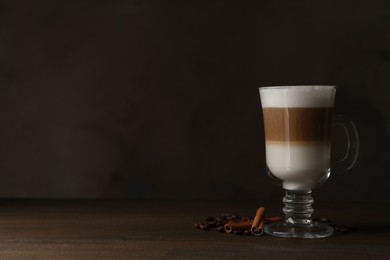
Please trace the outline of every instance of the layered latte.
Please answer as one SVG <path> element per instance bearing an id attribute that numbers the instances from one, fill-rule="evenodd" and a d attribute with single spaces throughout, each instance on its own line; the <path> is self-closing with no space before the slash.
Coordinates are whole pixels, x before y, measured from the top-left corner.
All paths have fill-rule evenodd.
<path id="1" fill-rule="evenodd" d="M 326 87 L 310 88 L 303 86 L 298 86 L 290 89 L 275 88 L 260 89 L 260 93 L 263 111 L 266 146 L 266 160 L 267 166 L 271 174 L 282 182 L 284 189 L 291 190 L 303 190 L 310 189 L 323 180 L 328 178 L 330 170 L 330 138 L 331 116 L 335 93 L 335 89 L 331 87 Z"/>

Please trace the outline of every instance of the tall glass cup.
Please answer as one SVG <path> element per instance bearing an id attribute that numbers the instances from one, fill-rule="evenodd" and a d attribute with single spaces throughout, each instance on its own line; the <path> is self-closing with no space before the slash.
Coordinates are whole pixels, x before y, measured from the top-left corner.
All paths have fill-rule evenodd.
<path id="1" fill-rule="evenodd" d="M 266 162 L 268 174 L 280 183 L 286 193 L 283 201 L 285 205 L 283 209 L 285 216 L 284 222 L 270 224 L 265 227 L 265 232 L 274 236 L 290 238 L 324 238 L 333 234 L 333 228 L 327 225 L 313 222 L 311 218 L 313 211 L 312 205 L 314 201 L 311 194 L 313 188 L 327 180 L 331 172 L 338 171 L 345 171 L 351 168 L 356 161 L 358 154 L 359 140 L 355 125 L 345 117 L 340 116 L 332 117 L 332 113 L 336 90 L 336 86 L 306 86 L 286 86 L 264 87 L 259 88 L 263 114 L 265 137 Z M 348 150 L 343 158 L 339 161 L 331 163 L 331 127 L 337 124 L 345 129 L 348 145 Z"/>

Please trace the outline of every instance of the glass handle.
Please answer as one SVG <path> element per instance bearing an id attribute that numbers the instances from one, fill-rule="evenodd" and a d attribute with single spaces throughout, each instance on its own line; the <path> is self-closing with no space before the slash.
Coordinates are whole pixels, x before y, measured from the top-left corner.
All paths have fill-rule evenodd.
<path id="1" fill-rule="evenodd" d="M 331 169 L 333 173 L 341 173 L 345 172 L 349 170 L 353 167 L 357 160 L 359 152 L 359 137 L 357 129 L 354 123 L 348 118 L 342 115 L 338 115 L 333 118 L 332 127 L 341 127 L 345 132 L 347 139 L 347 150 L 344 156 L 340 158 L 332 158 L 332 167 Z"/>

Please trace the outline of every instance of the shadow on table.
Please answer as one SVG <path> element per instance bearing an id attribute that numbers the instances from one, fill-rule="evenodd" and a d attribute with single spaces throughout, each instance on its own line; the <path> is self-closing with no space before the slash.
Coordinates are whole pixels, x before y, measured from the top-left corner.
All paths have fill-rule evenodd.
<path id="1" fill-rule="evenodd" d="M 389 224 L 373 223 L 369 223 L 367 224 L 360 224 L 356 226 L 356 230 L 353 232 L 355 232 L 362 234 L 373 235 L 388 236 L 390 239 L 390 226 Z"/>

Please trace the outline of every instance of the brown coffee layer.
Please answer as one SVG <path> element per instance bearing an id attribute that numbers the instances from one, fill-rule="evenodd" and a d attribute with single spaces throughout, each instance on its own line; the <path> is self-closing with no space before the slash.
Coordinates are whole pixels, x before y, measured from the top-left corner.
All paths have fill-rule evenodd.
<path id="1" fill-rule="evenodd" d="M 265 136 L 266 140 L 273 141 L 291 142 L 298 141 L 327 141 L 330 137 L 331 116 L 332 108 L 328 107 L 303 107 L 305 108 L 297 107 L 288 107 L 284 108 L 280 107 L 268 107 L 263 108 L 263 112 L 265 132 Z"/>
<path id="2" fill-rule="evenodd" d="M 279 141 L 271 140 L 267 139 L 266 141 L 266 145 L 287 146 L 296 147 L 305 147 L 322 146 L 326 145 L 325 146 L 329 144 L 329 140 L 310 141 L 291 141 L 287 140 Z"/>

